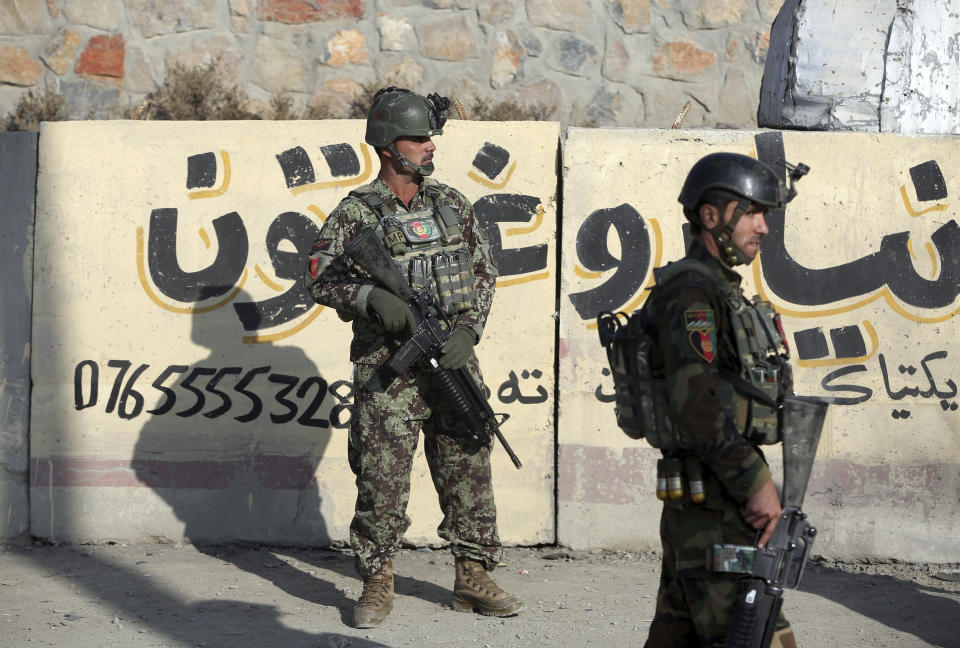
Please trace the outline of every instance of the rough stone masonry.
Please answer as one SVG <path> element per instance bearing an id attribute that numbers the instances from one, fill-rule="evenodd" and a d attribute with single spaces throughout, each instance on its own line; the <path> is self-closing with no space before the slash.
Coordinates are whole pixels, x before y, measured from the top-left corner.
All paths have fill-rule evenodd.
<path id="1" fill-rule="evenodd" d="M 54 88 L 66 95 L 72 118 L 110 118 L 135 105 L 162 82 L 173 64 L 198 65 L 218 57 L 227 73 L 251 95 L 253 111 L 264 111 L 272 94 L 288 91 L 300 105 L 320 101 L 344 102 L 369 82 L 447 93 L 469 104 L 476 98 L 546 107 L 550 118 L 568 125 L 668 128 L 687 101 L 693 101 L 684 126 L 755 128 L 757 101 L 772 24 L 783 0 L 4 0 L 0 5 L 0 116 L 9 113 L 24 92 Z"/>

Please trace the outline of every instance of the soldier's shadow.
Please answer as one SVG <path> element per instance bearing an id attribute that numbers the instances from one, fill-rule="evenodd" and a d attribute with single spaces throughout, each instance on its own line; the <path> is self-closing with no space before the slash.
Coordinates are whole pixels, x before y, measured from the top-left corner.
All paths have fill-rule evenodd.
<path id="1" fill-rule="evenodd" d="M 233 648 L 261 648 L 265 646 L 282 646 L 286 648 L 350 647 L 359 648 L 388 648 L 387 644 L 367 639 L 325 631 L 315 633 L 287 626 L 286 615 L 278 606 L 258 601 L 191 598 L 187 600 L 165 587 L 161 587 L 132 568 L 94 554 L 86 556 L 71 569 L 71 582 L 108 606 L 112 613 L 144 625 L 179 645 L 190 646 L 229 646 Z M 41 551 L 19 551 L 22 560 L 42 560 L 45 554 Z M 247 561 L 241 560 L 234 563 L 243 569 Z M 241 617 L 243 630 L 236 630 Z"/>
<path id="2" fill-rule="evenodd" d="M 232 307 L 192 315 L 191 342 L 210 351 L 206 357 L 189 365 L 171 365 L 161 386 L 169 390 L 159 401 L 146 405 L 152 412 L 135 445 L 131 466 L 138 479 L 162 498 L 183 525 L 183 536 L 203 552 L 229 562 L 274 584 L 285 592 L 316 604 L 337 607 L 347 624 L 355 602 L 332 583 L 298 569 L 263 552 L 250 552 L 249 547 L 265 547 L 280 555 L 285 547 L 328 547 L 332 540 L 321 511 L 322 497 L 316 478 L 317 467 L 331 438 L 331 399 L 324 397 L 329 385 L 301 348 L 273 343 L 242 344 L 244 332 Z M 311 551 L 295 556 L 316 566 L 357 580 L 356 591 L 362 588 L 349 556 L 336 552 Z M 439 604 L 449 603 L 450 590 L 400 575 L 396 579 L 396 591 Z M 233 301 L 243 303 L 250 299 L 242 290 Z M 247 329 L 251 328 L 250 313 L 246 311 Z"/>
<path id="3" fill-rule="evenodd" d="M 233 308 L 229 306 L 192 315 L 191 342 L 210 351 L 206 357 L 192 364 L 170 365 L 160 386 L 167 390 L 157 402 L 148 404 L 151 419 L 142 427 L 130 464 L 138 479 L 163 499 L 183 526 L 183 536 L 200 549 L 211 553 L 211 546 L 232 543 L 277 546 L 329 546 L 331 539 L 321 510 L 322 498 L 315 474 L 330 439 L 328 384 L 301 348 L 269 342 L 253 344 L 242 341 L 245 333 Z M 263 572 L 245 561 L 237 565 L 265 576 Z M 241 291 L 233 301 L 250 302 L 250 298 Z M 323 586 L 310 577 L 313 590 Z M 309 587 L 292 586 L 305 592 Z"/>
<path id="4" fill-rule="evenodd" d="M 943 620 L 960 617 L 960 603 L 941 594 L 948 594 L 946 590 L 892 577 L 887 575 L 865 574 L 854 575 L 832 567 L 811 566 L 804 579 L 801 589 L 844 606 L 855 612 L 901 632 L 909 634 L 931 645 L 944 647 L 957 646 L 956 628 Z"/>
<path id="5" fill-rule="evenodd" d="M 351 567 L 351 558 L 334 551 L 311 551 L 308 558 L 304 553 L 277 548 L 262 548 L 259 552 L 235 546 L 198 545 L 197 549 L 213 557 L 230 563 L 243 570 L 259 577 L 290 595 L 316 605 L 337 608 L 345 625 L 350 625 L 354 601 L 329 580 L 305 572 L 276 557 L 278 555 L 285 555 L 310 564 L 320 569 L 327 569 L 357 578 Z M 330 568 L 334 563 L 345 563 L 343 568 Z M 360 587 L 358 578 L 356 588 Z"/>
<path id="6" fill-rule="evenodd" d="M 408 576 L 403 575 L 404 566 L 402 558 L 394 560 L 394 570 L 395 592 L 400 595 L 414 597 L 440 606 L 449 607 L 452 597 L 452 589 L 454 578 L 453 558 L 450 554 L 437 551 L 438 557 L 442 556 L 435 568 L 438 579 L 449 579 L 449 586 L 439 585 L 435 583 Z M 343 576 L 356 577 L 356 571 L 354 567 L 352 557 L 343 554 L 337 559 L 333 559 L 329 556 L 314 552 L 310 555 L 301 558 L 320 569 L 324 569 L 335 572 Z M 353 599 L 350 603 L 352 613 Z"/>
<path id="7" fill-rule="evenodd" d="M 320 550 L 304 551 L 293 549 L 274 548 L 266 551 L 251 551 L 236 547 L 200 546 L 199 550 L 226 561 L 273 584 L 284 592 L 313 604 L 338 608 L 342 622 L 346 625 L 352 625 L 353 607 L 363 585 L 354 569 L 352 556 L 336 550 Z M 449 607 L 453 590 L 433 583 L 404 575 L 395 571 L 395 591 L 398 595 L 421 599 L 442 607 Z M 324 576 L 324 572 L 352 579 L 349 596 Z M 284 556 L 309 565 L 319 573 L 315 576 L 293 566 L 276 556 Z M 453 582 L 452 559 L 449 567 L 438 566 L 438 575 L 449 576 L 451 587 Z"/>

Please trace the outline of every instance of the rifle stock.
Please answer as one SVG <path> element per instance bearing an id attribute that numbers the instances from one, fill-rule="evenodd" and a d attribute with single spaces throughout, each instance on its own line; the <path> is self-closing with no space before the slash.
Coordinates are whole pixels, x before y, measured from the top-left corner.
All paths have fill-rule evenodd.
<path id="1" fill-rule="evenodd" d="M 788 396 L 783 399 L 781 411 L 783 434 L 784 481 L 781 498 L 782 512 L 773 535 L 765 547 L 755 547 L 752 574 L 742 579 L 724 648 L 770 648 L 785 589 L 793 589 L 799 586 L 817 531 L 807 520 L 807 516 L 801 509 L 807 488 L 828 404 L 819 399 Z"/>
<path id="2" fill-rule="evenodd" d="M 781 412 L 783 432 L 783 458 L 784 474 L 782 494 L 782 503 L 784 507 L 794 507 L 801 510 L 815 457 L 828 405 L 825 401 L 808 398 L 801 399 L 794 396 L 788 396 L 783 399 Z"/>
<path id="3" fill-rule="evenodd" d="M 498 421 L 483 392 L 466 369 L 451 370 L 442 368 L 438 361 L 440 350 L 449 336 L 439 325 L 435 312 L 443 316 L 429 295 L 413 292 L 389 253 L 371 228 L 364 228 L 345 249 L 344 253 L 375 280 L 408 305 L 416 323 L 416 331 L 387 361 L 385 366 L 396 375 L 402 374 L 419 360 L 433 376 L 436 384 L 455 412 L 467 420 L 471 426 L 473 438 L 485 445 L 489 442 L 491 428 L 517 469 L 523 466 L 500 431 Z"/>
<path id="4" fill-rule="evenodd" d="M 394 261 L 371 228 L 364 228 L 351 242 L 343 252 L 368 273 L 377 281 L 398 297 L 409 302 L 413 295 L 412 291 Z"/>

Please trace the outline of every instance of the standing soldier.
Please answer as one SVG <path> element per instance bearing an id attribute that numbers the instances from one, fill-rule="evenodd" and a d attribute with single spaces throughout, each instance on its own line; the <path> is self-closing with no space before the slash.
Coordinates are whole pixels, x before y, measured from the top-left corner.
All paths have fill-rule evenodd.
<path id="1" fill-rule="evenodd" d="M 377 91 L 367 118 L 365 141 L 376 149 L 381 167 L 377 180 L 351 192 L 327 218 L 311 254 L 307 277 L 314 300 L 337 310 L 342 319 L 353 322 L 353 340 L 350 348 L 355 392 L 347 455 L 359 489 L 349 536 L 364 587 L 353 613 L 356 628 L 376 627 L 392 610 L 393 578 L 392 560 L 411 521 L 404 512 L 408 503 L 411 467 L 421 428 L 424 434 L 424 450 L 444 518 L 438 528 L 439 536 L 450 542 L 455 561 L 454 610 L 509 617 L 523 611 L 523 603 L 497 586 L 488 576 L 501 557 L 491 479 L 490 444 L 478 443 L 438 393 L 429 374 L 415 366 L 400 376 L 391 376 L 382 365 L 416 327 L 408 305 L 376 282 L 342 252 L 363 228 L 374 228 L 413 290 L 432 292 L 449 320 L 449 337 L 438 363 L 448 370 L 466 367 L 479 386 L 483 384 L 473 347 L 481 338 L 494 295 L 496 268 L 471 204 L 460 192 L 429 177 L 434 169 L 432 136 L 441 135 L 449 100 L 432 93 L 427 97 L 393 86 Z"/>
<path id="2" fill-rule="evenodd" d="M 743 545 L 765 547 L 781 515 L 781 504 L 760 446 L 779 442 L 781 435 L 776 404 L 793 387 L 788 355 L 778 317 L 769 302 L 744 297 L 734 266 L 752 262 L 768 229 L 765 216 L 769 208 L 783 208 L 794 195 L 768 166 L 746 155 L 716 152 L 701 159 L 690 169 L 679 197 L 693 237 L 685 258 L 655 271 L 656 285 L 643 309 L 630 318 L 630 328 L 646 332 L 637 338 L 651 350 L 651 363 L 637 362 L 634 377 L 621 366 L 613 368 L 618 394 L 618 421 L 630 436 L 644 436 L 664 454 L 658 465 L 657 496 L 664 501 L 660 527 L 663 555 L 656 610 L 645 647 L 649 648 L 724 646 L 741 579 L 753 566 L 729 551 Z M 778 618 L 771 646 L 796 648 L 794 633 L 783 615 Z"/>

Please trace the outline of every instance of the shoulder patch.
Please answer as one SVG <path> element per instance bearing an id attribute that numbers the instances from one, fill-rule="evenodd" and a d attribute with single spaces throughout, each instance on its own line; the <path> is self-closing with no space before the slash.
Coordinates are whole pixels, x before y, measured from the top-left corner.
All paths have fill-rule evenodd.
<path id="1" fill-rule="evenodd" d="M 329 263 L 330 259 L 327 253 L 333 241 L 328 238 L 321 238 L 314 243 L 308 257 L 307 273 L 310 279 L 315 281 Z"/>
<path id="2" fill-rule="evenodd" d="M 694 351 L 709 364 L 716 357 L 717 337 L 714 313 L 712 309 L 704 309 L 700 310 L 684 310 L 684 320 L 689 342 Z"/>

